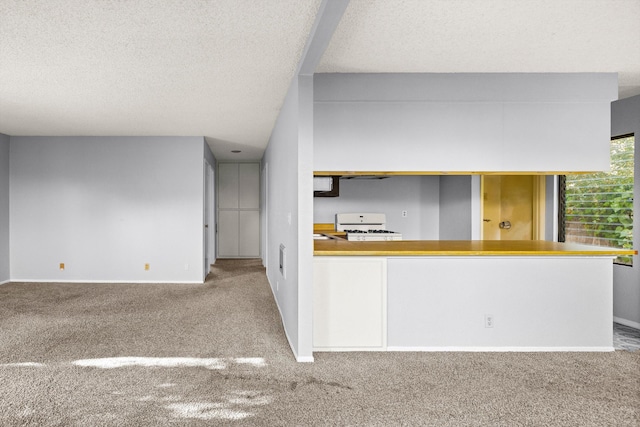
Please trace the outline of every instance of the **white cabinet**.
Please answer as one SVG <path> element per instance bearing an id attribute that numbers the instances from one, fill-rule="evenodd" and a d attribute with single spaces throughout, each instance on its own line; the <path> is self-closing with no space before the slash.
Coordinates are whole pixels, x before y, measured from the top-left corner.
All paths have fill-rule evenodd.
<path id="1" fill-rule="evenodd" d="M 259 224 L 260 218 L 260 167 L 258 163 L 218 163 L 218 239 L 219 257 L 260 257 L 260 228 Z"/>
<path id="2" fill-rule="evenodd" d="M 376 257 L 314 257 L 313 305 L 313 351 L 347 351 L 384 350 L 386 346 L 386 258 Z"/>

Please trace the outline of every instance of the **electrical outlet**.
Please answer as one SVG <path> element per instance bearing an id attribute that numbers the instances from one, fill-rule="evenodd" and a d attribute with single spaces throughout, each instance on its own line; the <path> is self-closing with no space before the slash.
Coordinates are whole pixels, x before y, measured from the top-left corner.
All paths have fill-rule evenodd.
<path id="1" fill-rule="evenodd" d="M 485 317 L 485 328 L 493 328 L 494 326 L 494 319 L 493 315 L 489 314 L 486 314 Z"/>
<path id="2" fill-rule="evenodd" d="M 184 268 L 185 270 L 189 270 L 189 264 L 187 263 L 185 263 Z"/>
<path id="3" fill-rule="evenodd" d="M 402 217 L 406 218 L 408 215 L 408 214 L 407 210 L 403 210 L 402 213 Z"/>
<path id="4" fill-rule="evenodd" d="M 146 271 L 150 270 L 150 265 L 149 263 L 145 263 L 144 266 L 144 270 Z"/>

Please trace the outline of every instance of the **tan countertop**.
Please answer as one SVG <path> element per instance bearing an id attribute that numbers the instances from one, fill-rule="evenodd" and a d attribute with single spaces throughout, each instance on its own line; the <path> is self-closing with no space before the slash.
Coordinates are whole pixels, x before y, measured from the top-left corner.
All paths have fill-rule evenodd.
<path id="1" fill-rule="evenodd" d="M 546 241 L 518 241 L 472 240 L 466 241 L 432 240 L 373 241 L 365 242 L 347 241 L 343 239 L 314 240 L 314 256 L 578 256 L 608 256 L 631 255 L 637 254 L 637 251 L 581 245 L 570 243 L 561 243 Z"/>

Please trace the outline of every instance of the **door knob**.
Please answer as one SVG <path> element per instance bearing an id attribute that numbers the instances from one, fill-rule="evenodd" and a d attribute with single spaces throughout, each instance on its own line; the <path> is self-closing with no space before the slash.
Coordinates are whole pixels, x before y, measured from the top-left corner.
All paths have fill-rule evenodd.
<path id="1" fill-rule="evenodd" d="M 511 224 L 510 221 L 504 221 L 499 223 L 499 228 L 504 229 L 509 229 L 511 228 Z"/>

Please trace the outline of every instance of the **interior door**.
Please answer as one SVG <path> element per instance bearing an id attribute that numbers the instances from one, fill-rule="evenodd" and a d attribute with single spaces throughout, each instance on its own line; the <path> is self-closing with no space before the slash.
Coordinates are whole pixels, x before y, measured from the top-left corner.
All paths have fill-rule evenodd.
<path id="1" fill-rule="evenodd" d="M 482 211 L 483 215 L 482 238 L 486 240 L 530 240 L 543 238 L 544 198 L 544 177 L 525 175 L 484 175 L 482 179 Z"/>
<path id="2" fill-rule="evenodd" d="M 203 273 L 205 278 L 209 274 L 213 256 L 211 233 L 214 224 L 213 213 L 213 174 L 212 167 L 205 159 L 204 164 L 204 211 L 203 240 L 204 245 L 203 250 L 204 259 L 203 260 Z"/>

